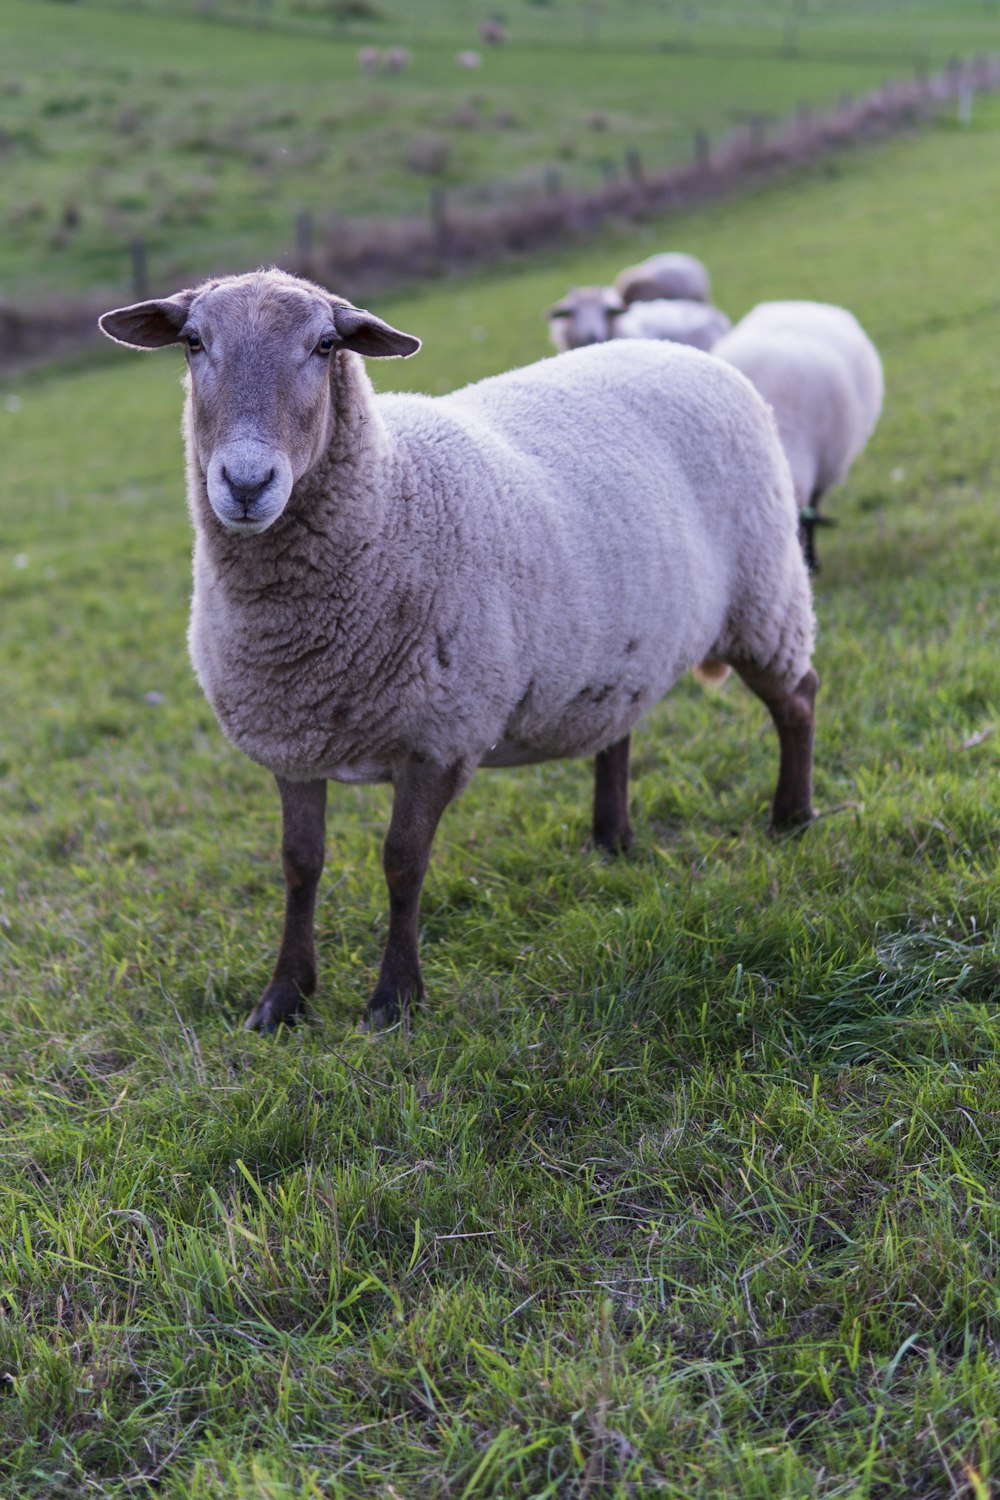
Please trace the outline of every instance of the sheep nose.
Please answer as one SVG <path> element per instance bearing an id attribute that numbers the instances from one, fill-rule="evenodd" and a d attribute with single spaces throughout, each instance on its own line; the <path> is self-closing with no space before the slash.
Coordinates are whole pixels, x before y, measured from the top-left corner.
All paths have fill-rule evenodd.
<path id="1" fill-rule="evenodd" d="M 224 464 L 221 473 L 233 497 L 244 508 L 244 514 L 248 514 L 255 502 L 274 479 L 275 471 L 272 466 L 263 478 L 233 477 L 228 471 Z"/>

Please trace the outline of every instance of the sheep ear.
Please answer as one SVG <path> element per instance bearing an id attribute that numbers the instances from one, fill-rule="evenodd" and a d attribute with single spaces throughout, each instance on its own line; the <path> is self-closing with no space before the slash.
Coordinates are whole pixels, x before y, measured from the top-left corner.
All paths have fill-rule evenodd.
<path id="1" fill-rule="evenodd" d="M 186 322 L 194 295 L 193 291 L 183 291 L 170 298 L 143 302 L 105 313 L 98 321 L 102 332 L 114 341 L 129 347 L 141 349 L 161 348 L 177 342 L 182 328 Z"/>
<path id="2" fill-rule="evenodd" d="M 407 357 L 416 353 L 422 345 L 420 339 L 396 329 L 367 311 L 344 304 L 336 304 L 333 308 L 333 321 L 344 347 L 370 357 Z"/>

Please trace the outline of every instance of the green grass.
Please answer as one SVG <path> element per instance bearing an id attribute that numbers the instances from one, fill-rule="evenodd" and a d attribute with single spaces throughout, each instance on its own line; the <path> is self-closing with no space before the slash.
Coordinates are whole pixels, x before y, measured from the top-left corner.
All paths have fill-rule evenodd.
<path id="1" fill-rule="evenodd" d="M 346 220 L 428 212 L 432 190 L 536 191 L 557 170 L 564 189 L 593 189 L 634 150 L 650 171 L 690 158 L 696 129 L 718 140 L 749 114 L 788 115 L 804 101 L 828 108 L 846 91 L 861 93 L 916 66 L 1000 45 L 1000 14 L 995 5 L 933 1 L 905 9 L 885 0 L 866 8 L 747 6 L 737 14 L 636 0 L 611 6 L 511 0 L 509 46 L 485 52 L 483 68 L 471 75 L 455 66 L 456 51 L 476 41 L 476 24 L 487 9 L 439 0 L 386 4 L 368 27 L 332 27 L 300 6 L 194 5 L 0 0 L 0 166 L 0 299 L 39 302 L 101 286 L 114 296 L 131 287 L 130 244 L 143 241 L 155 285 L 292 255 L 301 234 L 335 254 Z M 399 77 L 361 78 L 357 63 L 358 43 L 409 46 L 413 64 Z M 227 14 L 268 21 L 263 28 L 221 23 Z"/>
<path id="2" fill-rule="evenodd" d="M 997 1153 L 1000 1139 L 997 443 L 1000 280 L 988 194 L 1000 141 L 1000 108 L 979 106 L 971 129 L 942 128 L 727 206 L 377 310 L 427 340 L 419 357 L 379 377 L 435 390 L 546 352 L 542 308 L 571 282 L 598 280 L 645 250 L 674 243 L 704 255 L 728 311 L 776 294 L 826 297 L 854 307 L 884 351 L 889 395 L 881 428 L 831 509 L 842 525 L 821 538 L 817 825 L 790 843 L 763 834 L 777 748 L 759 705 L 736 684 L 711 694 L 685 680 L 636 736 L 634 857 L 605 863 L 587 850 L 588 767 L 572 763 L 481 776 L 443 822 L 423 903 L 423 958 L 431 996 L 410 1041 L 354 1031 L 386 930 L 378 850 L 389 802 L 383 789 L 334 788 L 319 923 L 322 979 L 309 1026 L 268 1042 L 239 1030 L 272 958 L 282 904 L 276 799 L 266 776 L 223 743 L 184 658 L 190 538 L 182 507 L 177 357 L 112 354 L 93 368 L 37 375 L 0 387 L 0 693 L 0 987 L 0 1493 L 28 1497 L 550 1496 L 986 1498 L 1000 1473 Z"/>

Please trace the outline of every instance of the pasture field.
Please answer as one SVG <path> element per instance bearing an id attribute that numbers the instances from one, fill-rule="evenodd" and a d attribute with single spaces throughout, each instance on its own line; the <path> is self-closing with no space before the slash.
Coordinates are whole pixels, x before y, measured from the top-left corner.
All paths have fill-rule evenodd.
<path id="1" fill-rule="evenodd" d="M 482 195 L 552 191 L 593 189 L 610 174 L 624 174 L 630 151 L 650 171 L 690 158 L 699 129 L 716 142 L 753 116 L 784 117 L 804 103 L 828 109 L 846 92 L 861 93 L 925 64 L 1000 47 L 1000 10 L 989 0 L 921 0 L 905 7 L 883 0 L 864 7 L 758 5 L 721 13 L 709 5 L 664 6 L 644 0 L 608 4 L 511 2 L 509 45 L 484 52 L 483 66 L 472 74 L 455 66 L 456 51 L 476 41 L 476 24 L 487 8 L 444 0 L 374 4 L 375 21 L 332 27 L 329 7 L 279 0 L 272 6 L 206 3 L 0 0 L 0 300 L 42 302 L 103 286 L 117 294 L 130 286 L 132 243 L 142 240 L 154 286 L 289 256 L 300 245 L 336 244 L 347 220 L 429 214 L 432 194 L 460 190 Z M 361 43 L 406 44 L 413 61 L 400 76 L 361 77 L 356 58 Z M 228 15 L 267 23 L 258 27 L 223 23 Z"/>
<path id="2" fill-rule="evenodd" d="M 599 280 L 644 251 L 674 243 L 707 259 L 720 304 L 735 315 L 772 294 L 825 297 L 854 307 L 884 352 L 889 392 L 881 429 L 832 509 L 842 525 L 821 537 L 817 825 L 787 843 L 764 835 L 777 746 L 760 705 L 736 683 L 712 693 L 684 680 L 636 736 L 633 856 L 607 863 L 587 849 L 590 768 L 579 762 L 481 776 L 442 824 L 423 905 L 423 960 L 431 997 L 409 1040 L 353 1029 L 379 957 L 386 911 L 378 854 L 389 802 L 384 789 L 334 788 L 319 918 L 322 977 L 309 1024 L 268 1041 L 240 1030 L 271 963 L 281 907 L 277 802 L 267 776 L 222 742 L 183 651 L 191 543 L 181 495 L 179 355 L 126 356 L 0 385 L 0 692 L 0 987 L 0 1494 L 22 1497 L 549 1497 L 988 1498 L 1000 1475 L 1000 1193 L 1000 1024 L 998 454 L 1000 279 L 994 220 L 1000 105 L 978 103 L 971 128 L 943 127 L 750 197 L 536 264 L 377 308 L 426 340 L 417 359 L 377 371 L 381 382 L 437 390 L 547 352 L 541 309 L 571 282 Z"/>

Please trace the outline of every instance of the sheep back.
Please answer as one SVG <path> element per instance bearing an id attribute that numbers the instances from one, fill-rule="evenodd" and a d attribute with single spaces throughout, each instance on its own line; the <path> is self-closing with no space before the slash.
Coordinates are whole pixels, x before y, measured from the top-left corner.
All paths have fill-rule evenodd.
<path id="1" fill-rule="evenodd" d="M 636 265 L 624 268 L 615 279 L 614 285 L 627 306 L 636 301 L 647 301 L 665 298 L 709 302 L 711 297 L 708 271 L 702 262 L 686 252 L 662 252 L 649 257 Z"/>
<path id="2" fill-rule="evenodd" d="M 807 507 L 813 498 L 842 482 L 875 427 L 881 408 L 884 389 L 881 362 L 873 345 L 850 311 L 833 305 L 804 302 L 763 303 L 753 309 L 713 348 L 713 355 L 743 371 L 772 408 L 790 465 L 799 508 Z"/>
<path id="3" fill-rule="evenodd" d="M 731 328 L 730 319 L 719 309 L 707 303 L 688 299 L 662 299 L 632 302 L 613 322 L 613 338 L 649 338 L 667 340 L 687 345 L 708 352 Z"/>

